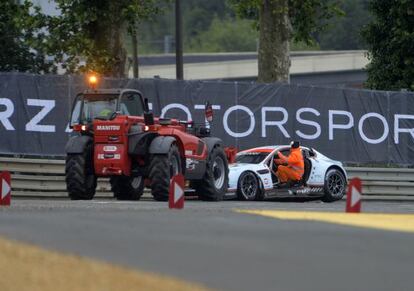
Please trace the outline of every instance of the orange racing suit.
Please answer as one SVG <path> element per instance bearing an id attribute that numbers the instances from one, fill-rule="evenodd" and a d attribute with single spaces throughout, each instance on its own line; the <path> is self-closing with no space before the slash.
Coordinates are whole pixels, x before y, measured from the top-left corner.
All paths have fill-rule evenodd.
<path id="1" fill-rule="evenodd" d="M 304 159 L 300 148 L 290 148 L 290 155 L 287 157 L 283 155 L 283 154 L 279 152 L 279 159 L 275 159 L 275 163 L 278 164 L 277 177 L 279 178 L 279 182 L 284 183 L 288 182 L 290 180 L 295 181 L 299 181 L 302 177 L 304 173 Z"/>

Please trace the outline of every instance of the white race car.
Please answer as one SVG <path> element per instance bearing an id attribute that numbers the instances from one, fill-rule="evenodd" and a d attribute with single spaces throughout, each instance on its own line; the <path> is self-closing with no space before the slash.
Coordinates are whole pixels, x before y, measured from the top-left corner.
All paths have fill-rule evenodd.
<path id="1" fill-rule="evenodd" d="M 277 146 L 266 146 L 245 150 L 238 153 L 234 164 L 229 165 L 229 191 L 237 193 L 238 200 L 262 200 L 266 198 L 291 197 L 300 196 L 316 196 L 320 197 L 322 201 L 331 202 L 342 199 L 346 189 L 347 181 L 347 174 L 341 162 L 330 159 L 314 149 L 305 147 L 301 147 L 305 166 L 304 174 L 301 181 L 293 185 L 285 186 L 280 185 L 275 173 L 277 166 L 273 160 L 277 158 L 276 149 L 286 156 L 289 155 L 290 146 L 286 145 L 281 145 Z"/>

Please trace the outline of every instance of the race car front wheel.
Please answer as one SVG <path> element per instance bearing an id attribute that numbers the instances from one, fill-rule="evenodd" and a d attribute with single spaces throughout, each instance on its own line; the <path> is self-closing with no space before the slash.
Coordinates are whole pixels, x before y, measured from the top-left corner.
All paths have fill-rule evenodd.
<path id="1" fill-rule="evenodd" d="M 245 172 L 240 175 L 238 186 L 237 195 L 239 200 L 250 200 L 248 201 L 257 200 L 262 200 L 261 191 L 260 187 L 259 182 L 256 176 L 253 172 Z"/>
<path id="2" fill-rule="evenodd" d="M 322 201 L 327 202 L 331 202 L 339 200 L 343 198 L 346 188 L 346 183 L 347 185 L 346 179 L 344 175 L 340 170 L 336 169 L 329 169 L 325 176 L 324 191 L 325 195 L 321 198 Z"/>

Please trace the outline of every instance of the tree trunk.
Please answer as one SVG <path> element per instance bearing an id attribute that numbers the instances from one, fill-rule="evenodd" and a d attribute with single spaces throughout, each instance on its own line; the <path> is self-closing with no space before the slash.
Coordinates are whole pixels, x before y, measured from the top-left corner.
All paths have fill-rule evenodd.
<path id="1" fill-rule="evenodd" d="M 138 51 L 137 36 L 137 32 L 136 30 L 131 33 L 132 46 L 133 52 L 132 51 L 133 65 L 133 78 L 138 78 L 139 76 L 138 57 Z"/>
<path id="2" fill-rule="evenodd" d="M 110 49 L 112 57 L 114 61 L 111 75 L 114 77 L 122 78 L 126 77 L 126 65 L 127 53 L 124 47 L 123 42 L 122 35 L 124 31 L 124 27 L 123 23 L 119 22 L 120 23 L 114 23 L 112 27 L 112 38 L 110 41 Z"/>
<path id="3" fill-rule="evenodd" d="M 290 48 L 289 43 L 291 36 L 291 26 L 288 14 L 288 0 L 262 0 L 259 17 L 260 35 L 258 65 L 259 72 L 258 81 L 267 83 L 274 82 L 289 82 L 290 55 Z"/>
<path id="4" fill-rule="evenodd" d="M 95 61 L 94 65 L 97 71 L 105 76 L 122 78 L 127 76 L 126 75 L 127 53 L 123 41 L 123 34 L 125 31 L 125 22 L 121 17 L 121 9 L 120 4 L 116 1 L 110 2 L 110 7 L 105 9 L 112 11 L 112 17 L 108 18 L 103 17 L 98 19 L 90 24 L 90 36 L 94 39 L 94 43 L 96 51 L 96 55 L 92 57 Z"/>

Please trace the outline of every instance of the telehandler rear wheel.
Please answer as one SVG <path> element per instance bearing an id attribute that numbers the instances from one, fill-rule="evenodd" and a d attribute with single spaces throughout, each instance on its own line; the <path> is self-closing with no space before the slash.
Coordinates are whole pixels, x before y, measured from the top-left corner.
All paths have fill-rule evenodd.
<path id="1" fill-rule="evenodd" d="M 170 183 L 170 179 L 175 175 L 182 172 L 181 160 L 180 156 L 179 151 L 176 145 L 172 145 L 168 153 L 169 154 L 156 154 L 152 156 L 149 168 L 149 177 L 151 181 L 151 186 L 152 194 L 155 200 L 160 201 L 168 201 L 169 187 Z"/>
<path id="2" fill-rule="evenodd" d="M 114 176 L 110 178 L 111 188 L 115 198 L 119 200 L 139 200 L 143 194 L 144 186 L 144 178 L 141 176 L 136 177 L 120 176 Z"/>
<path id="3" fill-rule="evenodd" d="M 94 173 L 93 163 L 92 146 L 90 145 L 86 147 L 84 152 L 80 154 L 68 154 L 66 158 L 66 164 L 65 168 L 67 189 L 70 199 L 75 200 L 90 200 L 94 197 L 96 189 L 97 183 L 97 179 Z"/>

